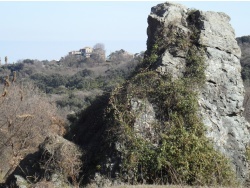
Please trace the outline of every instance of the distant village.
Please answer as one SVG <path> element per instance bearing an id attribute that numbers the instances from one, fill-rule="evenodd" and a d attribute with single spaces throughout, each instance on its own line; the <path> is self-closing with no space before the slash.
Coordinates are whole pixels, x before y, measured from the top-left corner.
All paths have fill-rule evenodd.
<path id="1" fill-rule="evenodd" d="M 124 58 L 132 58 L 140 55 L 141 53 L 132 54 L 122 49 L 118 51 L 113 52 L 106 58 L 105 50 L 104 50 L 100 48 L 85 47 L 83 48 L 78 50 L 78 51 L 76 50 L 68 52 L 68 55 L 71 56 L 81 56 L 86 58 L 90 58 L 93 55 L 97 53 L 98 53 L 99 56 L 103 58 L 106 62 L 110 62 L 113 58 L 114 54 L 121 56 Z M 8 57 L 6 56 L 5 55 L 4 62 L 3 64 L 0 56 L 0 66 L 3 65 L 8 65 Z M 53 61 L 60 62 L 60 60 L 51 60 Z M 14 65 L 14 62 L 13 63 Z"/>
<path id="2" fill-rule="evenodd" d="M 77 51 L 71 51 L 67 54 L 70 56 L 82 56 L 86 58 L 90 58 L 93 54 L 98 53 L 98 55 L 102 57 L 106 62 L 109 62 L 113 60 L 119 58 L 117 57 L 118 55 L 120 60 L 126 58 L 133 58 L 137 56 L 141 55 L 141 53 L 132 54 L 122 49 L 118 51 L 113 52 L 106 58 L 105 54 L 105 50 L 101 49 L 100 47 L 100 49 L 93 47 L 95 48 L 89 47 L 85 47 Z"/>
<path id="3" fill-rule="evenodd" d="M 72 51 L 67 54 L 69 55 L 80 55 L 86 58 L 89 58 L 93 52 L 93 48 L 89 47 L 84 47 L 86 48 L 83 48 L 78 51 Z M 6 55 L 4 59 L 4 64 L 3 64 L 0 56 L 0 66 L 6 64 L 4 65 L 8 65 L 8 58 Z M 60 61 L 58 60 L 53 60 L 56 61 Z M 104 56 L 105 58 L 105 54 L 103 54 Z"/>

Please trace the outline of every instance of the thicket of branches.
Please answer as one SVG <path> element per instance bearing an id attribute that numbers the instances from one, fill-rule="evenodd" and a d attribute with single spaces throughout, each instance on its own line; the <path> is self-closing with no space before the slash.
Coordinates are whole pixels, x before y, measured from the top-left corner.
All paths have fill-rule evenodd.
<path id="1" fill-rule="evenodd" d="M 36 151 L 40 143 L 44 141 L 45 137 L 51 134 L 64 134 L 65 132 L 64 123 L 57 114 L 55 105 L 51 104 L 49 100 L 45 96 L 40 93 L 38 89 L 31 84 L 21 85 L 23 84 L 16 84 L 16 74 L 14 71 L 11 77 L 6 76 L 3 81 L 4 83 L 0 85 L 0 91 L 2 91 L 0 98 L 0 159 L 1 157 L 0 166 L 1 181 L 4 181 L 8 176 L 18 165 L 21 160 L 28 154 Z"/>

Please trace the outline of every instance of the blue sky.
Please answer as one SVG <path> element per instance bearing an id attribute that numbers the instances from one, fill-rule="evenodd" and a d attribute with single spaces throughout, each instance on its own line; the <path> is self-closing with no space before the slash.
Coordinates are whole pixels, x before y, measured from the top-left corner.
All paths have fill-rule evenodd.
<path id="1" fill-rule="evenodd" d="M 3 62 L 5 56 L 8 56 L 10 62 L 16 62 L 17 60 L 29 58 L 32 59 L 46 60 L 59 59 L 64 56 L 70 51 L 77 50 L 86 46 L 92 46 L 97 43 L 104 43 L 107 55 L 116 50 L 124 49 L 132 53 L 134 53 L 146 50 L 146 43 L 147 37 L 146 33 L 147 23 L 147 17 L 150 12 L 151 7 L 165 1 L 123 1 L 98 2 L 84 1 L 73 1 L 51 2 L 47 1 L 39 2 L 20 2 L 0 1 L 0 5 L 1 9 L 0 14 L 0 56 Z M 250 12 L 250 2 L 245 1 L 243 2 L 236 1 L 232 2 L 219 2 L 213 1 L 209 2 L 203 1 L 184 1 L 186 2 L 177 1 L 189 8 L 194 8 L 203 10 L 218 11 L 227 13 L 231 18 L 231 23 L 235 30 L 237 36 L 250 35 L 250 26 L 249 22 Z"/>

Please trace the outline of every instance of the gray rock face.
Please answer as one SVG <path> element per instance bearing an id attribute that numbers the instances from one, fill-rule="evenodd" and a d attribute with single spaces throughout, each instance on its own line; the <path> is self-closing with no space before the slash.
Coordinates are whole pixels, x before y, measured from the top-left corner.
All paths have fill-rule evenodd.
<path id="1" fill-rule="evenodd" d="M 17 186 L 21 188 L 28 188 L 29 184 L 23 177 L 16 175 L 15 174 L 16 182 Z"/>
<path id="2" fill-rule="evenodd" d="M 235 35 L 234 30 L 229 23 L 230 19 L 230 17 L 224 13 L 210 12 L 201 12 L 201 19 L 202 25 L 201 27 L 200 44 L 204 45 L 208 47 L 215 48 L 225 52 L 230 53 L 240 58 L 241 54 L 240 48 L 238 47 L 237 42 L 235 39 Z"/>
<path id="3" fill-rule="evenodd" d="M 151 123 L 152 124 L 155 120 L 155 114 L 153 106 L 149 101 L 145 100 L 135 99 L 133 99 L 131 100 L 132 112 L 136 112 L 136 116 L 137 116 L 136 120 L 134 124 L 134 130 L 137 135 L 143 137 L 149 141 L 153 141 L 152 137 L 153 138 L 154 138 L 156 134 L 152 129 Z"/>
<path id="4" fill-rule="evenodd" d="M 249 124 L 242 115 L 243 110 L 244 88 L 240 72 L 241 72 L 240 60 L 241 52 L 236 42 L 234 30 L 229 23 L 230 17 L 223 13 L 211 12 L 195 11 L 195 21 L 191 19 L 189 22 L 193 22 L 196 26 L 197 40 L 199 45 L 204 47 L 204 55 L 206 67 L 205 73 L 206 77 L 206 81 L 203 87 L 199 92 L 200 115 L 207 129 L 207 137 L 211 139 L 214 144 L 214 147 L 230 158 L 238 177 L 242 180 L 247 178 L 248 168 L 247 160 L 245 156 L 246 146 L 249 142 L 250 137 L 249 130 Z M 171 3 L 164 3 L 153 7 L 148 19 L 149 24 L 148 29 L 148 48 L 153 42 L 158 31 L 164 31 L 165 36 L 169 36 L 169 31 L 173 33 L 176 40 L 180 36 L 189 37 L 192 32 L 188 26 L 187 19 L 191 11 L 183 6 Z M 186 49 L 175 43 L 171 43 L 166 48 L 158 62 L 156 70 L 162 74 L 171 74 L 174 79 L 182 77 L 185 66 L 185 61 Z M 175 33 L 168 29 L 170 25 L 175 27 Z M 146 120 L 144 115 L 144 122 L 151 121 L 151 119 Z M 171 40 L 170 36 L 167 40 Z"/>

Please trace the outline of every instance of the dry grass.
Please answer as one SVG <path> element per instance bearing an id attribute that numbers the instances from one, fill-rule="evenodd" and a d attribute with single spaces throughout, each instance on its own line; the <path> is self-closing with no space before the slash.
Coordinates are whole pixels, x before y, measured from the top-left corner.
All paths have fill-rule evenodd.
<path id="1" fill-rule="evenodd" d="M 57 115 L 56 106 L 50 103 L 48 99 L 40 93 L 38 89 L 31 84 L 28 85 L 11 83 L 8 86 L 4 85 L 0 85 L 0 92 L 7 90 L 7 94 L 0 96 L 0 159 L 0 181 L 6 180 L 6 179 L 16 168 L 19 164 L 28 154 L 36 151 L 40 143 L 50 134 L 63 134 L 64 122 L 58 120 L 62 119 Z"/>

